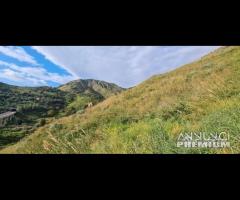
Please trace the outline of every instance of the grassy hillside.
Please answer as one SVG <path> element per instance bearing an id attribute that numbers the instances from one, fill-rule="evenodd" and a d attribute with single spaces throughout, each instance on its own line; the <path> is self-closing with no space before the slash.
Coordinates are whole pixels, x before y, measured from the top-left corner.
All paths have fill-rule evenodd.
<path id="1" fill-rule="evenodd" d="M 45 124 L 45 121 L 49 121 L 51 117 L 57 118 L 79 112 L 83 112 L 87 104 L 91 101 L 94 105 L 105 99 L 105 94 L 112 95 L 121 90 L 119 86 L 112 87 L 112 84 L 104 82 L 104 90 L 98 85 L 99 81 L 91 80 L 92 84 L 84 85 L 84 89 L 81 85 L 74 83 L 81 83 L 79 82 L 87 83 L 89 80 L 78 80 L 64 85 L 59 88 L 43 87 L 18 87 L 0 83 L 0 113 L 6 112 L 12 109 L 16 109 L 17 113 L 13 121 L 9 123 L 4 127 L 0 127 L 0 148 L 6 145 L 14 143 L 32 132 L 37 128 Z M 99 87 L 98 92 L 93 89 L 93 86 L 95 89 Z M 71 85 L 73 89 L 71 90 Z"/>
<path id="2" fill-rule="evenodd" d="M 166 74 L 154 76 L 141 84 L 118 95 L 113 96 L 91 108 L 87 109 L 84 113 L 79 113 L 53 121 L 45 126 L 38 129 L 35 133 L 16 144 L 1 151 L 1 153 L 240 153 L 240 67 L 240 47 L 223 47 L 195 62 L 184 66 Z M 231 148 L 225 149 L 204 148 L 198 149 L 176 148 L 176 140 L 181 132 L 204 132 L 208 133 L 225 131 L 230 134 Z"/>

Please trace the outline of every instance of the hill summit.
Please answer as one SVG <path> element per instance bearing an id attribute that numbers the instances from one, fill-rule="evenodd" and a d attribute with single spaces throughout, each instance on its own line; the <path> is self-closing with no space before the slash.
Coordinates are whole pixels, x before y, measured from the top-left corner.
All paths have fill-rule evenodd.
<path id="1" fill-rule="evenodd" d="M 73 81 L 59 87 L 59 89 L 66 92 L 77 93 L 83 93 L 87 94 L 92 93 L 102 97 L 107 98 L 112 95 L 114 94 L 118 94 L 120 92 L 124 90 L 124 89 L 120 87 L 115 84 L 97 80 L 91 79 L 81 79 Z"/>

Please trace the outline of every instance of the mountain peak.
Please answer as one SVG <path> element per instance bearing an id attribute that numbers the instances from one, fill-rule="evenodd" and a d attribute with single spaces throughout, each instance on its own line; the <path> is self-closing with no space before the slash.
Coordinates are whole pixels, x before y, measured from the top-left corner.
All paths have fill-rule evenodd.
<path id="1" fill-rule="evenodd" d="M 79 79 L 70 82 L 59 87 L 59 89 L 66 92 L 79 93 L 85 93 L 91 91 L 100 95 L 106 98 L 110 96 L 118 93 L 124 90 L 124 89 L 120 87 L 115 84 L 93 79 Z"/>

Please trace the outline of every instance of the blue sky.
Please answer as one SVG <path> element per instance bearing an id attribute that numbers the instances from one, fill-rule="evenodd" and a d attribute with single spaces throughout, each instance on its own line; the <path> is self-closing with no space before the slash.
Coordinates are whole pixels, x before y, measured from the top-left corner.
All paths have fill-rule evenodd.
<path id="1" fill-rule="evenodd" d="M 21 86 L 58 86 L 72 80 L 88 78 L 102 80 L 109 82 L 115 83 L 123 87 L 130 87 L 138 84 L 155 74 L 161 74 L 196 60 L 217 48 L 216 46 L 0 46 L 0 82 Z"/>

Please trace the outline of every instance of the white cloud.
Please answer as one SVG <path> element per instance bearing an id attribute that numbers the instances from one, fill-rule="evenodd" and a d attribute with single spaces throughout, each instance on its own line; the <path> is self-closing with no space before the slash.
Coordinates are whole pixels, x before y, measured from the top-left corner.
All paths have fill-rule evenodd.
<path id="1" fill-rule="evenodd" d="M 14 64 L 1 61 L 0 62 L 0 79 L 8 80 L 17 83 L 18 85 L 31 86 L 35 86 L 48 85 L 48 81 L 54 82 L 59 84 L 63 84 L 68 82 L 74 79 L 74 77 L 70 75 L 60 75 L 56 73 L 52 73 L 47 71 L 47 70 L 42 67 L 21 67 Z"/>
<path id="2" fill-rule="evenodd" d="M 61 56 L 62 53 L 64 53 L 64 47 L 59 47 L 61 52 L 59 55 L 58 55 L 51 54 L 51 49 L 56 47 L 52 46 L 49 46 L 49 48 L 46 48 L 42 46 L 32 46 L 32 49 L 36 50 L 37 52 L 42 54 L 43 56 L 44 54 L 45 59 L 46 59 L 57 65 L 61 67 L 74 76 L 76 77 L 74 78 L 79 78 L 77 74 L 72 70 L 71 71 L 71 67 L 65 65 L 65 62 L 62 62 L 61 59 L 58 59 L 59 56 Z M 69 52 L 68 53 L 69 55 Z"/>
<path id="3" fill-rule="evenodd" d="M 0 70 L 0 79 L 2 79 L 10 81 L 15 83 L 19 85 L 26 86 L 44 86 L 48 85 L 46 81 L 29 76 L 25 76 L 27 75 L 23 73 L 18 71 L 15 71 L 11 69 L 4 69 Z"/>
<path id="4" fill-rule="evenodd" d="M 181 46 L 38 46 L 32 48 L 44 55 L 47 59 L 65 69 L 76 78 L 90 78 L 103 80 L 116 83 L 124 87 L 129 87 L 137 84 L 155 74 L 163 73 L 185 64 L 193 61 L 219 47 Z"/>
<path id="5" fill-rule="evenodd" d="M 13 46 L 0 46 L 0 55 L 1 53 L 5 55 L 16 59 L 20 61 L 25 62 L 32 64 L 37 64 L 36 60 L 23 49 L 24 48 Z"/>

